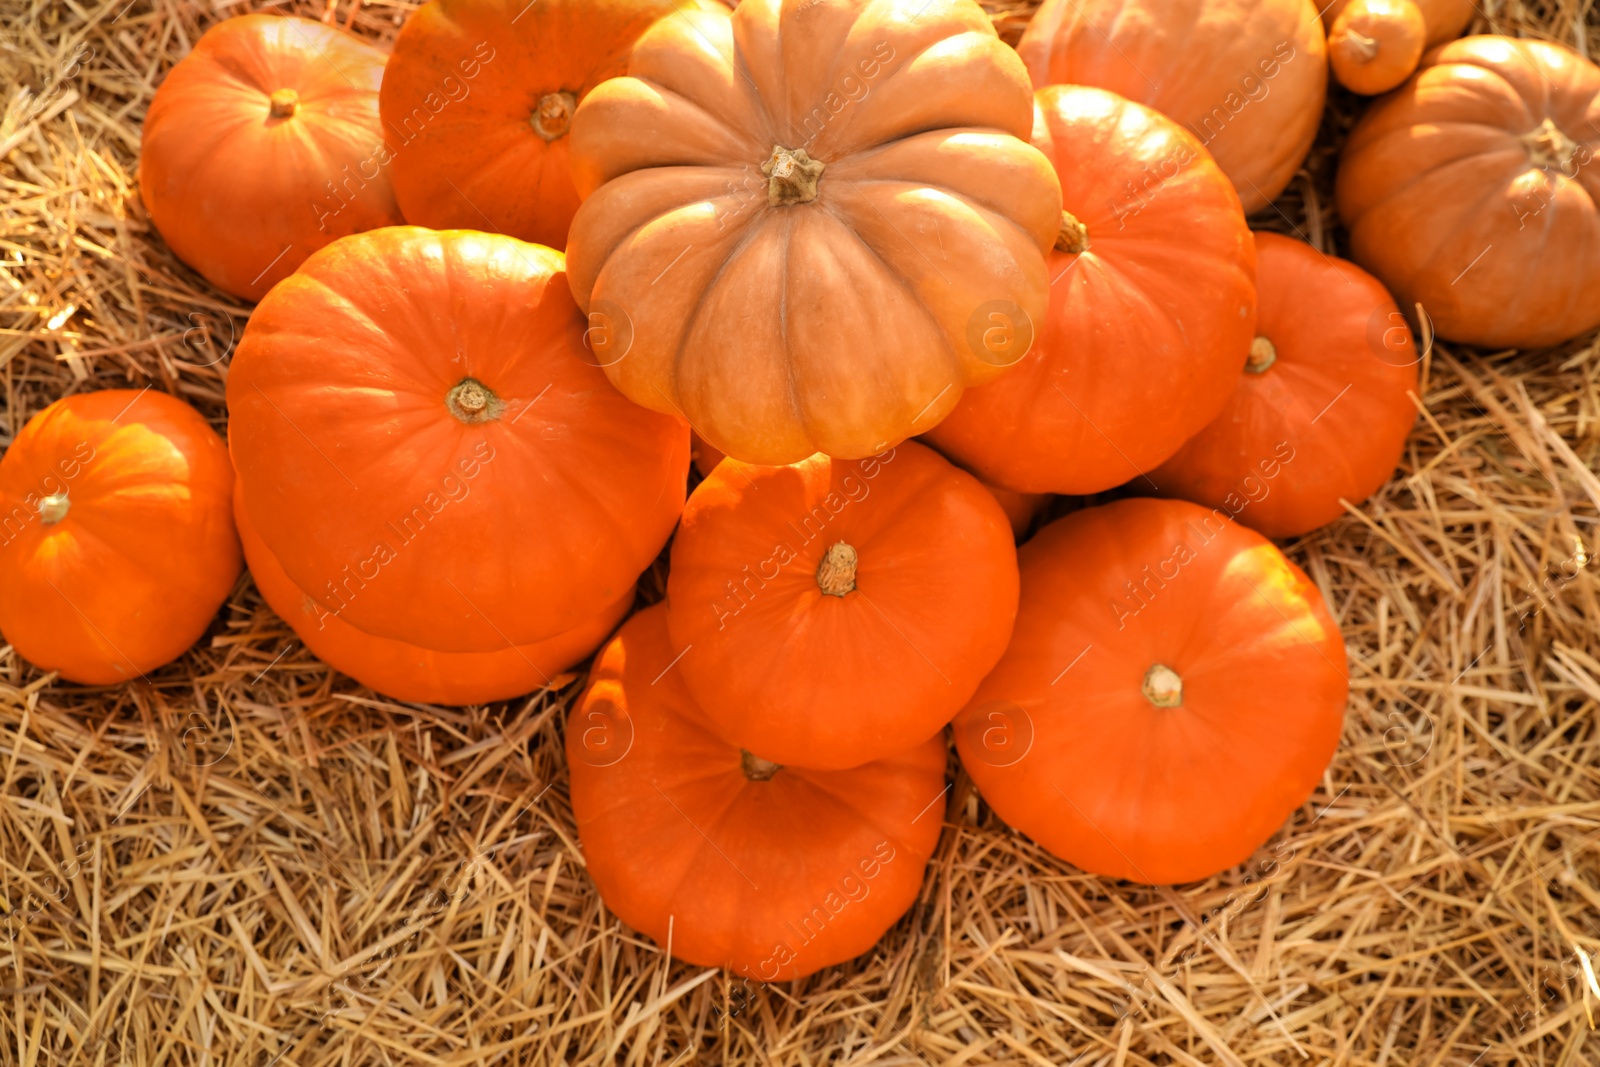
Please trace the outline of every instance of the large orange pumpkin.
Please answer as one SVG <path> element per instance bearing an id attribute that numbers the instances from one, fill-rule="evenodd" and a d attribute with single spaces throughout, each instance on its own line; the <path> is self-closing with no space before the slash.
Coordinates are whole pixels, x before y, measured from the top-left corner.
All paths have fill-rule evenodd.
<path id="1" fill-rule="evenodd" d="M 591 317 L 596 353 L 617 387 L 642 406 L 683 415 L 717 449 L 748 462 L 782 465 L 821 452 L 846 459 L 870 456 L 939 422 L 968 386 L 994 378 L 1023 354 L 1047 303 L 1043 254 L 1057 232 L 1058 187 L 1048 162 L 1025 142 L 1032 120 L 1026 72 L 972 0 L 744 0 L 732 15 L 688 12 L 659 22 L 639 39 L 626 77 L 604 83 L 581 103 L 574 121 L 571 152 L 578 190 L 588 198 L 574 220 L 569 250 L 574 292 Z"/>
<path id="2" fill-rule="evenodd" d="M 249 521 L 297 587 L 368 634 L 447 652 L 487 652 L 537 642 L 578 626 L 621 598 L 667 540 L 683 504 L 688 466 L 688 429 L 680 420 L 640 410 L 610 386 L 583 344 L 584 324 L 568 292 L 561 253 L 498 235 L 394 226 L 344 239 L 317 253 L 262 301 L 244 332 L 229 375 L 230 443 Z"/>
<path id="3" fill-rule="evenodd" d="M 1203 143 L 1236 186 L 1247 214 L 1263 208 L 1288 185 L 1307 153 L 1319 128 L 1326 89 L 1326 44 L 1316 5 L 1309 0 L 1044 0 L 1017 46 L 1036 87 L 1064 83 L 1102 87 L 1165 113 L 1183 125 Z"/>
<path id="4" fill-rule="evenodd" d="M 989 481 L 1025 492 L 1089 494 L 1126 482 L 1167 458 L 1223 408 L 1255 329 L 1254 248 L 1234 189 L 1198 142 L 1168 118 L 1105 90 L 1057 85 L 1038 92 L 1033 140 L 1060 174 L 1063 207 L 1057 243 L 1049 258 L 1051 304 L 1033 349 L 1002 380 L 967 392 L 953 414 L 926 436 L 942 451 Z"/>
<path id="5" fill-rule="evenodd" d="M 797 978 L 866 952 L 914 901 L 943 824 L 946 752 L 941 736 L 887 759 L 843 772 L 781 767 L 754 757 L 709 731 L 674 667 L 663 604 L 635 615 L 597 657 L 588 688 L 568 719 L 566 736 L 571 802 L 588 870 L 609 910 L 681 959 L 700 966 L 720 966 L 763 982 Z"/>
<path id="6" fill-rule="evenodd" d="M 240 549 L 228 508 L 234 480 L 223 441 L 194 409 L 169 395 L 148 390 L 104 390 L 70 396 L 53 403 L 26 423 L 0 462 L 0 633 L 24 658 L 67 679 L 88 684 L 109 684 L 136 679 L 182 654 L 204 633 L 240 572 Z"/>
<path id="7" fill-rule="evenodd" d="M 561 249 L 580 199 L 570 177 L 567 136 L 577 104 L 599 83 L 625 73 L 633 41 L 654 22 L 681 9 L 680 0 L 431 0 L 410 16 L 397 39 L 381 88 L 381 113 L 395 156 L 392 168 L 395 192 L 408 222 L 430 227 L 490 230 Z M 722 8 L 711 0 L 690 0 L 689 7 Z"/>
<path id="8" fill-rule="evenodd" d="M 1307 533 L 1345 513 L 1341 500 L 1359 504 L 1385 483 L 1394 471 L 1417 413 L 1411 394 L 1417 387 L 1419 358 L 1403 315 L 1381 283 L 1352 263 L 1323 254 L 1304 242 L 1269 233 L 1255 234 L 1259 280 L 1258 338 L 1224 411 L 1150 476 L 1162 492 L 1223 509 L 1243 523 L 1273 538 Z"/>
<path id="9" fill-rule="evenodd" d="M 962 763 L 995 813 L 1055 854 L 1093 873 L 1153 885 L 1202 879 L 1247 859 L 1312 792 L 1338 745 L 1347 693 L 1347 669 L 1341 635 L 1318 590 L 1274 545 L 1219 513 L 1180 501 L 1130 499 L 1069 514 L 1041 531 L 1021 549 L 1022 597 L 1015 633 L 1005 655 L 954 723 Z"/>
<path id="10" fill-rule="evenodd" d="M 588 656 L 616 626 L 634 602 L 633 588 L 596 616 L 575 628 L 539 642 L 487 652 L 447 653 L 366 634 L 320 606 L 293 583 L 275 557 L 255 533 L 236 493 L 233 512 L 250 572 L 263 599 L 287 623 L 307 648 L 321 660 L 372 689 L 402 701 L 455 705 L 481 704 L 515 697 L 550 683 L 556 676 Z"/>
<path id="11" fill-rule="evenodd" d="M 1446 44 L 1425 56 L 1419 72 L 1404 86 L 1373 104 L 1353 130 L 1341 157 L 1336 187 L 1339 213 L 1349 229 L 1352 257 L 1386 284 L 1407 308 L 1419 302 L 1441 336 L 1484 346 L 1541 346 L 1560 342 L 1600 325 L 1600 165 L 1600 67 L 1556 44 L 1479 35 Z"/>
<path id="12" fill-rule="evenodd" d="M 226 19 L 203 34 L 191 52 L 171 68 L 150 104 L 143 126 L 139 167 L 140 192 L 153 223 L 177 256 L 222 290 L 256 301 L 312 253 L 338 237 L 402 221 L 385 165 L 390 161 L 378 114 L 378 94 L 386 57 L 379 49 L 348 34 L 305 18 L 255 14 Z"/>
<path id="13" fill-rule="evenodd" d="M 730 742 L 777 763 L 832 769 L 853 767 L 906 750 L 942 730 L 1005 649 L 1016 610 L 1017 574 L 1012 530 L 1004 511 L 982 484 L 922 445 L 910 442 L 860 462 L 817 456 L 787 467 L 760 467 L 725 458 L 691 495 L 673 545 L 668 590 L 670 632 L 681 657 L 677 669 L 713 727 Z"/>

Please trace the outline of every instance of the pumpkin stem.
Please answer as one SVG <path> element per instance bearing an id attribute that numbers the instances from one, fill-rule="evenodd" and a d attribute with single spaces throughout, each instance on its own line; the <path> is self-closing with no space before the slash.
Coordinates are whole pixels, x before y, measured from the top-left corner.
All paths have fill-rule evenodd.
<path id="1" fill-rule="evenodd" d="M 1247 373 L 1257 374 L 1263 373 L 1276 363 L 1277 355 L 1275 345 L 1267 338 L 1263 336 L 1257 336 L 1252 342 L 1245 366 Z"/>
<path id="2" fill-rule="evenodd" d="M 560 91 L 543 96 L 530 120 L 531 126 L 544 141 L 550 142 L 566 134 L 570 127 L 572 116 L 578 103 L 575 93 Z"/>
<path id="3" fill-rule="evenodd" d="M 1181 706 L 1183 701 L 1183 686 L 1181 677 L 1172 669 L 1162 664 L 1154 664 L 1146 673 L 1142 686 L 1142 692 L 1152 705 L 1159 708 L 1171 708 Z"/>
<path id="4" fill-rule="evenodd" d="M 491 421 L 499 417 L 506 406 L 492 391 L 475 379 L 468 376 L 450 390 L 446 398 L 446 406 L 455 417 L 464 423 L 473 424 Z"/>
<path id="5" fill-rule="evenodd" d="M 749 781 L 768 781 L 782 769 L 782 765 L 758 757 L 746 750 L 741 750 L 741 759 L 743 772 Z"/>
<path id="6" fill-rule="evenodd" d="M 842 541 L 831 546 L 823 556 L 816 573 L 816 579 L 823 594 L 842 597 L 856 588 L 857 551 L 850 545 Z"/>
<path id="7" fill-rule="evenodd" d="M 1531 162 L 1541 169 L 1555 168 L 1566 170 L 1579 146 L 1558 127 L 1551 118 L 1546 117 L 1538 127 L 1521 138 Z"/>
<path id="8" fill-rule="evenodd" d="M 1347 31 L 1346 38 L 1352 43 L 1364 62 L 1370 62 L 1377 56 L 1379 49 L 1379 44 L 1377 40 L 1352 29 Z"/>
<path id="9" fill-rule="evenodd" d="M 804 149 L 791 150 L 775 144 L 771 157 L 761 164 L 762 173 L 769 177 L 768 196 L 770 206 L 785 206 L 813 201 L 817 198 L 819 181 L 826 164 L 812 159 Z"/>
<path id="10" fill-rule="evenodd" d="M 1062 210 L 1061 215 L 1061 225 L 1054 246 L 1056 250 L 1072 254 L 1079 254 L 1088 250 L 1089 242 L 1087 227 L 1069 212 Z"/>
<path id="11" fill-rule="evenodd" d="M 274 91 L 269 95 L 270 105 L 270 116 L 277 118 L 289 118 L 296 112 L 299 102 L 298 92 L 291 88 L 282 88 Z"/>
<path id="12" fill-rule="evenodd" d="M 47 496 L 41 499 L 37 506 L 43 524 L 48 526 L 61 522 L 68 514 L 70 507 L 70 502 L 68 497 L 64 492 Z"/>

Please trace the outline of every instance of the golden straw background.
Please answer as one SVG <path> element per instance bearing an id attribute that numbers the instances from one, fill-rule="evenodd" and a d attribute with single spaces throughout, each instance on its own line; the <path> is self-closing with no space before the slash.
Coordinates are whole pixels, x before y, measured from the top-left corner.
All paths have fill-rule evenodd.
<path id="1" fill-rule="evenodd" d="M 392 703 L 323 668 L 264 605 L 245 576 L 198 648 L 145 683 L 101 690 L 60 683 L 0 650 L 0 1064 L 672 1064 L 1082 1064 L 1595 1065 L 1600 1055 L 1577 949 L 1600 953 L 1600 478 L 1600 341 L 1590 335 L 1552 352 L 1483 352 L 1438 342 L 1424 364 L 1418 422 L 1397 475 L 1375 499 L 1288 549 L 1324 591 L 1347 637 L 1353 688 L 1341 750 L 1314 796 L 1246 867 L 1170 891 L 1104 881 L 1052 859 L 990 815 L 955 762 L 947 827 L 916 905 L 866 957 L 794 984 L 744 987 L 724 973 L 674 962 L 607 912 L 586 875 L 568 804 L 561 731 L 580 678 L 512 703 L 457 711 Z M 306 0 L 264 5 L 198 0 L 0 0 L 0 84 L 9 95 L 0 136 L 0 447 L 44 405 L 73 390 L 148 386 L 186 398 L 224 430 L 223 380 L 248 310 L 176 262 L 151 228 L 134 186 L 140 122 L 156 84 L 210 23 L 253 7 L 307 14 L 389 41 L 414 4 L 380 0 Z M 1337 90 L 1305 174 L 1254 223 L 1341 250 L 1330 185 L 1337 148 L 1361 103 Z M 1600 18 L 1590 0 L 1486 6 L 1474 27 L 1600 51 Z M 987 4 L 1013 42 L 1033 4 Z M 643 602 L 661 597 L 661 562 L 641 583 Z"/>

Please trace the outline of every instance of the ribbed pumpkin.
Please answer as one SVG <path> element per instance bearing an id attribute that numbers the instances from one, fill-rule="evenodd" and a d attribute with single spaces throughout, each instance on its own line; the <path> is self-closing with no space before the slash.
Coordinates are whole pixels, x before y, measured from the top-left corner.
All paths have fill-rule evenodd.
<path id="1" fill-rule="evenodd" d="M 1162 492 L 1225 510 L 1239 521 L 1273 538 L 1304 534 L 1344 514 L 1343 500 L 1359 504 L 1384 484 L 1392 475 L 1418 411 L 1410 394 L 1417 389 L 1419 356 L 1404 317 L 1380 282 L 1352 263 L 1322 253 L 1303 242 L 1269 233 L 1257 233 L 1259 312 L 1253 351 L 1224 411 L 1150 476 Z"/>
<path id="2" fill-rule="evenodd" d="M 635 615 L 597 657 L 588 688 L 568 719 L 566 737 L 571 803 L 588 871 L 610 911 L 682 960 L 770 982 L 797 978 L 865 953 L 914 901 L 940 833 L 944 808 L 946 749 L 941 736 L 887 759 L 843 772 L 782 767 L 757 759 L 709 731 L 676 670 L 662 604 Z"/>
<path id="3" fill-rule="evenodd" d="M 446 652 L 485 652 L 538 642 L 583 624 L 622 597 L 666 542 L 683 504 L 688 464 L 688 428 L 679 420 L 642 411 L 608 385 L 583 343 L 584 325 L 567 288 L 561 253 L 499 235 L 393 226 L 342 240 L 317 253 L 262 301 L 244 332 L 229 375 L 230 443 L 249 521 L 294 583 L 327 609 L 366 633 Z"/>
<path id="4" fill-rule="evenodd" d="M 249 569 L 261 596 L 318 659 L 374 690 L 401 701 L 451 705 L 482 704 L 514 697 L 549 684 L 555 677 L 592 653 L 629 610 L 635 597 L 633 588 L 595 617 L 570 630 L 540 642 L 488 652 L 447 653 L 366 634 L 320 606 L 296 586 L 252 528 L 240 504 L 242 496 L 236 493 L 233 512 Z"/>
<path id="5" fill-rule="evenodd" d="M 1016 559 L 1010 522 L 991 494 L 977 481 L 922 445 L 908 441 L 890 452 L 858 462 L 818 456 L 788 467 L 760 467 L 725 458 L 692 493 L 673 545 L 668 591 L 670 636 L 682 655 L 676 668 L 719 736 L 772 762 L 828 769 L 850 768 L 903 751 L 938 733 L 963 704 L 1005 648 L 1016 609 Z"/>
<path id="6" fill-rule="evenodd" d="M 1452 42 L 1426 55 L 1416 76 L 1367 110 L 1345 144 L 1336 183 L 1339 214 L 1350 231 L 1351 256 L 1385 283 L 1406 308 L 1420 302 L 1441 337 L 1486 346 L 1538 346 L 1560 343 L 1600 324 L 1600 168 L 1593 165 L 1600 148 L 1600 68 L 1579 55 L 1551 43 L 1477 35 Z"/>
<path id="7" fill-rule="evenodd" d="M 71 681 L 102 685 L 134 680 L 184 653 L 201 636 L 232 588 L 240 570 L 240 549 L 228 508 L 234 480 L 224 443 L 199 413 L 179 399 L 148 389 L 87 392 L 60 399 L 29 420 L 0 461 L 0 632 L 22 657 Z"/>
<path id="8" fill-rule="evenodd" d="M 1427 29 L 1422 13 L 1413 0 L 1352 0 L 1331 24 L 1328 33 L 1329 64 L 1334 75 L 1341 84 L 1355 92 L 1369 95 L 1388 91 L 1406 80 L 1415 69 L 1423 50 Z"/>
<path id="9" fill-rule="evenodd" d="M 569 251 L 574 293 L 591 316 L 595 353 L 617 387 L 645 408 L 682 415 L 717 449 L 748 462 L 782 465 L 821 452 L 844 459 L 870 456 L 939 422 L 968 386 L 991 380 L 1022 355 L 1047 303 L 1043 254 L 1057 231 L 1058 187 L 1047 161 L 1025 142 L 1032 119 L 1026 71 L 972 0 L 744 0 L 732 15 L 687 12 L 659 22 L 639 39 L 626 77 L 603 83 L 582 102 L 574 120 L 571 151 L 577 188 L 587 198 L 573 223 Z"/>
<path id="10" fill-rule="evenodd" d="M 407 222 L 430 227 L 489 230 L 561 249 L 580 199 L 570 177 L 567 136 L 577 104 L 600 82 L 624 74 L 634 40 L 657 19 L 685 8 L 726 9 L 709 0 L 537 0 L 433 0 L 412 13 L 399 35 L 382 84 L 381 114 L 394 151 L 393 184 Z"/>
<path id="11" fill-rule="evenodd" d="M 379 49 L 347 33 L 305 18 L 250 14 L 221 21 L 200 37 L 192 51 L 170 69 L 150 104 L 142 128 L 139 173 L 140 194 L 152 220 L 175 254 L 223 291 L 256 301 L 315 250 L 342 236 L 403 221 L 388 179 L 389 154 L 378 115 L 378 94 L 386 57 Z"/>
<path id="12" fill-rule="evenodd" d="M 951 416 L 925 436 L 943 452 L 989 481 L 1024 492 L 1089 494 L 1126 482 L 1164 460 L 1223 408 L 1255 330 L 1254 250 L 1236 192 L 1202 146 L 1170 119 L 1104 90 L 1056 85 L 1038 92 L 1033 143 L 1049 157 L 1061 179 L 1063 208 L 1055 247 L 1050 255 L 1051 303 L 1032 350 L 1002 380 L 967 392 Z"/>
<path id="13" fill-rule="evenodd" d="M 1270 541 L 1212 511 L 1181 501 L 1130 499 L 1070 514 L 1043 529 L 1021 549 L 1022 597 L 1015 633 L 1004 657 L 954 723 L 962 763 L 996 814 L 1056 855 L 1094 874 L 1156 885 L 1203 879 L 1247 859 L 1312 792 L 1337 748 L 1348 687 L 1343 639 L 1317 588 Z"/>
<path id="14" fill-rule="evenodd" d="M 1316 5 L 1307 0 L 1044 0 L 1017 46 L 1037 88 L 1062 83 L 1100 87 L 1161 111 L 1187 128 L 1203 143 L 1236 186 L 1247 214 L 1262 209 L 1288 185 L 1310 148 L 1320 124 L 1326 88 L 1326 44 Z"/>

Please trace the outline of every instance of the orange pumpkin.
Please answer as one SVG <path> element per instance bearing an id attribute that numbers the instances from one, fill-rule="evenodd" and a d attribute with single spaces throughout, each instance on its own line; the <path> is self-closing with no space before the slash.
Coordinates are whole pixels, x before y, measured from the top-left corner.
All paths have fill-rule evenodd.
<path id="1" fill-rule="evenodd" d="M 1026 73 L 972 0 L 744 0 L 732 15 L 688 12 L 659 22 L 639 39 L 626 77 L 607 81 L 582 102 L 574 120 L 571 153 L 577 188 L 587 198 L 573 224 L 569 249 L 574 292 L 591 317 L 595 351 L 617 388 L 644 407 L 682 415 L 717 449 L 748 462 L 783 465 L 820 452 L 843 458 L 869 457 L 939 422 L 968 386 L 992 379 L 1022 355 L 1046 304 L 1044 254 L 1057 230 L 1058 187 L 1047 161 L 1026 143 L 1031 113 Z"/>
<path id="2" fill-rule="evenodd" d="M 865 953 L 915 900 L 942 826 L 946 752 L 941 736 L 889 758 L 846 771 L 807 770 L 760 761 L 709 731 L 674 667 L 663 604 L 636 614 L 598 656 L 587 689 L 568 720 L 566 736 L 571 802 L 588 870 L 609 910 L 681 959 L 700 966 L 719 966 L 762 981 L 791 980 Z"/>
<path id="3" fill-rule="evenodd" d="M 1162 492 L 1227 511 L 1239 521 L 1271 537 L 1291 537 L 1311 531 L 1344 514 L 1343 499 L 1358 504 L 1387 482 L 1400 458 L 1417 413 L 1411 395 L 1417 387 L 1419 357 L 1402 314 L 1380 282 L 1351 263 L 1321 253 L 1306 243 L 1270 233 L 1255 234 L 1259 279 L 1258 338 L 1225 410 L 1150 476 Z"/>
<path id="4" fill-rule="evenodd" d="M 1341 84 L 1354 92 L 1370 95 L 1388 91 L 1406 80 L 1415 69 L 1423 49 L 1427 31 L 1422 13 L 1413 0 L 1352 0 L 1332 23 L 1328 36 L 1329 62 L 1334 75 Z"/>
<path id="5" fill-rule="evenodd" d="M 305 18 L 250 14 L 221 21 L 200 37 L 193 50 L 171 69 L 152 100 L 143 124 L 139 169 L 140 194 L 153 222 L 175 254 L 220 289 L 256 301 L 315 250 L 342 236 L 402 221 L 385 167 L 389 157 L 378 115 L 378 93 L 386 58 L 382 51 L 348 34 Z"/>
<path id="6" fill-rule="evenodd" d="M 557 675 L 589 656 L 633 606 L 634 589 L 579 626 L 540 642 L 488 652 L 446 653 L 366 634 L 323 609 L 295 585 L 256 534 L 241 506 L 242 494 L 235 494 L 233 512 L 250 572 L 262 597 L 316 657 L 371 689 L 406 702 L 455 705 L 482 704 L 515 697 L 549 684 Z"/>
<path id="7" fill-rule="evenodd" d="M 1022 493 L 979 480 L 1001 506 L 1011 526 L 1014 538 L 1019 541 L 1027 535 L 1039 515 L 1047 508 L 1050 498 L 1049 494 L 1034 494 Z"/>
<path id="8" fill-rule="evenodd" d="M 1041 531 L 1021 549 L 1022 597 L 1015 633 L 1004 657 L 954 723 L 962 763 L 996 814 L 1058 856 L 1092 873 L 1151 885 L 1200 880 L 1243 861 L 1310 795 L 1337 748 L 1348 687 L 1345 654 L 1339 631 L 1315 585 L 1271 543 L 1218 513 L 1181 501 L 1129 499 L 1069 514 Z"/>
<path id="9" fill-rule="evenodd" d="M 673 546 L 667 589 L 671 638 L 683 655 L 676 668 L 714 729 L 731 743 L 778 763 L 829 769 L 850 768 L 906 750 L 942 730 L 1004 650 L 1016 611 L 1017 573 L 1012 531 L 1003 510 L 979 482 L 920 444 L 910 442 L 861 462 L 819 456 L 788 467 L 759 467 L 726 458 L 691 495 Z"/>
<path id="10" fill-rule="evenodd" d="M 1406 308 L 1419 302 L 1440 336 L 1483 346 L 1534 347 L 1559 343 L 1600 325 L 1600 171 L 1593 163 L 1600 146 L 1600 67 L 1566 49 L 1543 42 L 1475 35 L 1430 51 L 1416 76 L 1367 110 L 1343 150 L 1336 185 L 1339 213 L 1349 230 L 1352 257 L 1384 282 Z"/>
<path id="11" fill-rule="evenodd" d="M 394 226 L 341 240 L 316 254 L 261 302 L 244 332 L 229 375 L 230 443 L 249 521 L 293 582 L 323 607 L 368 634 L 446 652 L 488 652 L 538 642 L 587 622 L 623 596 L 664 545 L 683 505 L 688 465 L 688 428 L 678 420 L 638 410 L 608 384 L 583 345 L 584 325 L 567 288 L 561 253 L 503 236 Z"/>
<path id="12" fill-rule="evenodd" d="M 193 407 L 148 387 L 144 390 L 106 390 L 59 399 L 27 422 L 0 462 L 0 633 L 26 659 L 69 680 L 89 684 L 111 684 L 136 679 L 183 654 L 204 633 L 240 573 L 240 550 L 229 512 L 233 478 L 224 442 Z"/>
<path id="13" fill-rule="evenodd" d="M 1425 47 L 1430 47 L 1459 37 L 1472 20 L 1478 9 L 1473 0 L 1413 0 L 1420 11 L 1426 27 Z M 1325 5 L 1319 5 L 1324 27 L 1330 31 L 1347 6 L 1357 0 L 1333 0 Z"/>
<path id="14" fill-rule="evenodd" d="M 394 152 L 393 185 L 407 221 L 428 227 L 489 230 L 561 249 L 580 199 L 570 177 L 567 136 L 577 104 L 599 83 L 625 73 L 633 41 L 655 21 L 681 9 L 676 0 L 434 0 L 411 14 L 396 41 L 382 87 L 380 111 Z M 688 6 L 724 10 L 719 4 L 692 0 Z"/>
<path id="15" fill-rule="evenodd" d="M 1247 214 L 1262 209 L 1288 185 L 1310 148 L 1320 124 L 1326 89 L 1326 44 L 1316 5 L 1307 0 L 1044 0 L 1017 46 L 1037 88 L 1062 83 L 1101 87 L 1163 112 L 1184 126 L 1202 142 L 1235 185 Z"/>
<path id="16" fill-rule="evenodd" d="M 1050 253 L 1051 303 L 1034 348 L 1004 379 L 967 393 L 951 416 L 927 435 L 927 440 L 986 480 L 1024 492 L 1090 494 L 1124 483 L 1164 460 L 1222 409 L 1247 353 L 1255 326 L 1254 250 L 1236 193 L 1201 145 L 1169 119 L 1105 90 L 1057 85 L 1038 92 L 1034 142 L 1055 165 L 1061 181 L 1063 210 L 1055 249 Z"/>

